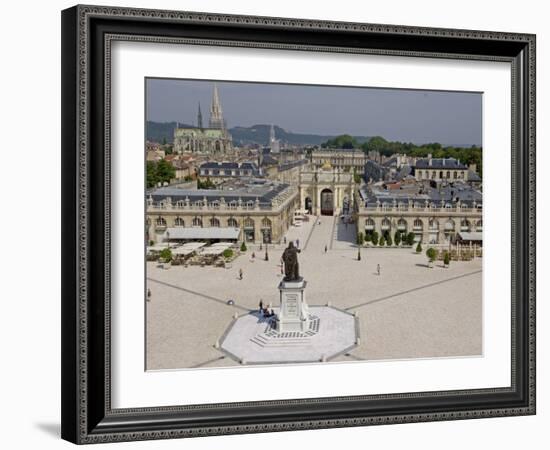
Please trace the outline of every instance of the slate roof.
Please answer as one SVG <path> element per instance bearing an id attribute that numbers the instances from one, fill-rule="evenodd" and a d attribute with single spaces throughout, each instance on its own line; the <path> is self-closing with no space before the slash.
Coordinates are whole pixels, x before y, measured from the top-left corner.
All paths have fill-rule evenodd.
<path id="1" fill-rule="evenodd" d="M 246 169 L 255 170 L 256 166 L 253 162 L 244 162 L 240 163 L 234 162 L 207 162 L 200 165 L 200 169 Z"/>
<path id="2" fill-rule="evenodd" d="M 220 201 L 223 196 L 226 203 L 233 201 L 238 201 L 239 197 L 244 202 L 259 200 L 260 205 L 270 205 L 272 200 L 278 195 L 287 189 L 290 185 L 283 183 L 272 185 L 250 185 L 239 189 L 229 190 L 203 189 L 185 189 L 170 187 L 165 187 L 153 189 L 147 192 L 147 199 L 150 195 L 155 203 L 159 202 L 169 197 L 175 202 L 188 198 L 191 203 L 204 200 L 205 197 L 208 202 Z"/>
<path id="3" fill-rule="evenodd" d="M 381 204 L 388 203 L 393 204 L 394 200 L 397 204 L 403 203 L 414 202 L 425 203 L 426 201 L 435 203 L 454 206 L 458 201 L 466 207 L 473 207 L 474 201 L 476 205 L 481 206 L 483 201 L 482 193 L 474 189 L 470 185 L 463 183 L 455 183 L 454 187 L 446 186 L 440 190 L 423 185 L 421 193 L 419 191 L 420 187 L 416 190 L 410 189 L 388 191 L 381 188 L 381 186 L 365 187 L 360 191 L 364 203 L 369 206 L 375 206 L 379 201 Z"/>
<path id="4" fill-rule="evenodd" d="M 453 158 L 434 158 L 430 159 L 419 159 L 416 163 L 415 168 L 420 169 L 448 169 L 464 170 L 468 167 L 459 161 Z"/>

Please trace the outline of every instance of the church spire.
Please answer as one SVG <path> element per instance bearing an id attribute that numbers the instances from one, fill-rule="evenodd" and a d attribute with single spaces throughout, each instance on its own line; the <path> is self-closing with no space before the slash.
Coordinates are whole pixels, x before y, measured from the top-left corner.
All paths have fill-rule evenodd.
<path id="1" fill-rule="evenodd" d="M 270 132 L 269 145 L 272 146 L 275 141 L 275 131 L 274 126 L 275 125 L 271 124 Z"/>
<path id="2" fill-rule="evenodd" d="M 223 114 L 217 85 L 218 84 L 214 83 L 213 93 L 211 106 L 210 111 L 210 116 L 209 127 L 217 129 L 225 129 L 225 122 L 223 118 Z"/>
<path id="3" fill-rule="evenodd" d="M 202 115 L 201 110 L 200 103 L 199 101 L 198 106 L 197 124 L 197 125 L 199 129 L 202 129 L 203 127 Z"/>

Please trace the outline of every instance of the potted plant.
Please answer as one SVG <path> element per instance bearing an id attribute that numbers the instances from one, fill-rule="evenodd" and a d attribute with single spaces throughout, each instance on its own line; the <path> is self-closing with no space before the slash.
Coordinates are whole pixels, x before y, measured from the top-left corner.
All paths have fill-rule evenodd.
<path id="1" fill-rule="evenodd" d="M 247 250 L 247 248 L 245 242 L 243 241 L 240 247 L 240 251 L 242 252 L 246 252 Z"/>
<path id="2" fill-rule="evenodd" d="M 401 242 L 401 233 L 400 231 L 396 231 L 394 237 L 394 241 L 396 246 L 399 246 Z"/>
<path id="3" fill-rule="evenodd" d="M 448 268 L 450 264 L 450 256 L 448 251 L 445 251 L 443 260 L 445 268 Z"/>
<path id="4" fill-rule="evenodd" d="M 433 263 L 436 258 L 437 254 L 436 250 L 434 248 L 430 247 L 431 248 L 428 248 L 426 252 L 426 256 L 428 257 L 429 265 L 430 269 L 431 268 L 433 267 Z"/>
<path id="5" fill-rule="evenodd" d="M 420 240 L 417 244 L 416 249 L 416 253 L 419 254 L 422 252 L 422 248 Z"/>
<path id="6" fill-rule="evenodd" d="M 374 246 L 378 245 L 379 240 L 379 236 L 377 232 L 375 231 L 374 231 L 371 236 L 371 241 Z"/>
<path id="7" fill-rule="evenodd" d="M 172 256 L 172 252 L 170 248 L 165 248 L 160 251 L 159 255 L 160 259 L 167 267 L 171 267 Z"/>

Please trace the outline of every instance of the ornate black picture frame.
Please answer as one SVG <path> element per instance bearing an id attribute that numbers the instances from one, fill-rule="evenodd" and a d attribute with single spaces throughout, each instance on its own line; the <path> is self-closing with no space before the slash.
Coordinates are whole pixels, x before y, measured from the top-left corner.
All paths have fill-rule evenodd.
<path id="1" fill-rule="evenodd" d="M 535 35 L 525 34 L 336 22 L 91 6 L 77 6 L 62 11 L 62 437 L 76 444 L 322 428 L 535 414 Z M 110 84 L 110 45 L 116 40 L 264 48 L 457 59 L 467 59 L 510 62 L 512 67 L 512 217 L 512 293 L 511 386 L 484 389 L 270 401 L 128 409 L 111 408 L 110 297 Z"/>

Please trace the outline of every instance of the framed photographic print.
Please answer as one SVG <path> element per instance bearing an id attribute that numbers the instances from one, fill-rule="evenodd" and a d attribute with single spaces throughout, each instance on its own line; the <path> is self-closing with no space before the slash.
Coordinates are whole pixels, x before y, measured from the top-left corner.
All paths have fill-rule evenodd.
<path id="1" fill-rule="evenodd" d="M 535 414 L 535 35 L 89 6 L 76 6 L 62 12 L 62 171 L 63 175 L 62 436 L 75 444 Z"/>

